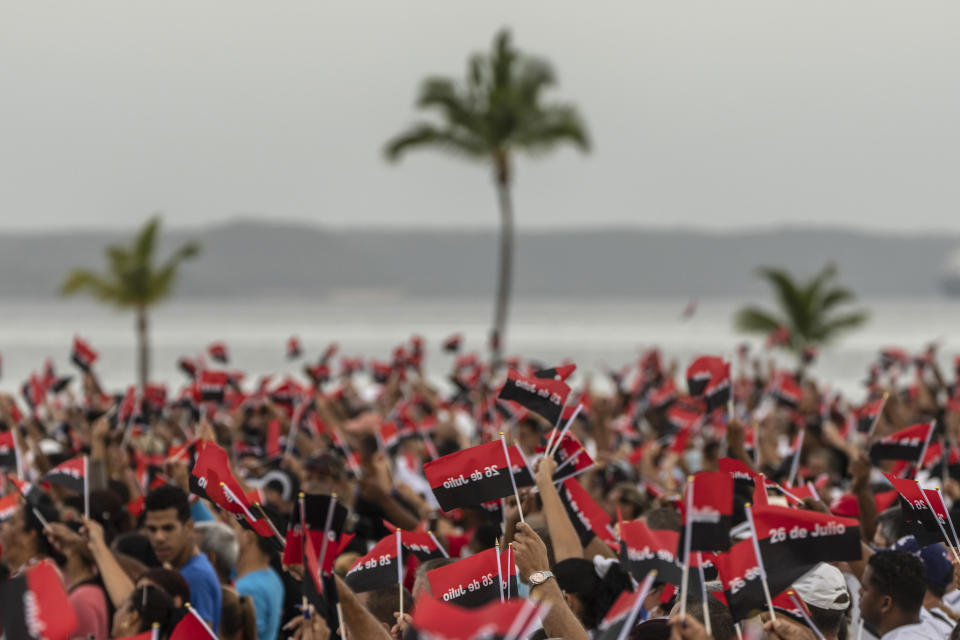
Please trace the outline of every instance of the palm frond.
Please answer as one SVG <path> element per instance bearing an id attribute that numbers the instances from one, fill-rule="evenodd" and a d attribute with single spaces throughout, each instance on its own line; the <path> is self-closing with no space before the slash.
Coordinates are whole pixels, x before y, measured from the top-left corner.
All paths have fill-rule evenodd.
<path id="1" fill-rule="evenodd" d="M 766 334 L 775 330 L 784 323 L 783 321 L 775 315 L 763 309 L 753 306 L 749 306 L 740 309 L 735 315 L 734 322 L 737 329 L 744 332 Z"/>
<path id="2" fill-rule="evenodd" d="M 851 303 L 856 301 L 856 296 L 848 289 L 841 287 L 836 287 L 825 292 L 819 301 L 819 306 L 821 310 L 825 312 L 830 310 L 837 306 L 844 304 Z"/>
<path id="3" fill-rule="evenodd" d="M 133 245 L 132 256 L 137 262 L 149 264 L 152 258 L 155 249 L 156 239 L 160 224 L 160 219 L 159 215 L 154 215 L 143 226 L 136 237 Z"/>
<path id="4" fill-rule="evenodd" d="M 805 305 L 803 299 L 803 292 L 789 273 L 784 269 L 768 267 L 758 268 L 758 274 L 770 283 L 782 309 L 788 316 L 790 325 L 794 333 L 805 334 L 810 324 L 809 310 Z"/>
<path id="5" fill-rule="evenodd" d="M 583 152 L 590 151 L 590 140 L 584 123 L 575 107 L 558 105 L 547 108 L 541 113 L 539 117 L 527 123 L 527 126 L 518 132 L 514 140 L 517 146 L 533 153 L 540 153 L 551 150 L 561 143 L 567 142 L 571 143 Z"/>
<path id="6" fill-rule="evenodd" d="M 408 131 L 397 136 L 388 142 L 384 150 L 386 157 L 392 161 L 396 161 L 408 150 L 420 147 L 432 147 L 437 148 L 472 159 L 481 159 L 488 156 L 490 150 L 484 146 L 482 142 L 463 133 L 439 129 L 432 124 L 422 123 L 411 127 Z"/>
<path id="7" fill-rule="evenodd" d="M 86 269 L 75 269 L 69 273 L 60 286 L 60 295 L 70 296 L 83 292 L 89 293 L 95 298 L 101 301 L 119 305 L 123 305 L 123 297 L 117 284 L 102 276 Z"/>
<path id="8" fill-rule="evenodd" d="M 819 329 L 817 339 L 823 342 L 828 342 L 836 338 L 839 333 L 858 328 L 867 322 L 869 318 L 869 312 L 862 310 L 834 316 L 825 321 Z"/>

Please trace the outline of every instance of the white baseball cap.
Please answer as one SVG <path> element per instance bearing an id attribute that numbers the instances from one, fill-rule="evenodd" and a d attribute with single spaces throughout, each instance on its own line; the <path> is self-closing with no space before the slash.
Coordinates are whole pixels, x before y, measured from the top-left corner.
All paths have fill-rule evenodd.
<path id="1" fill-rule="evenodd" d="M 842 611 L 847 609 L 851 603 L 851 598 L 845 581 L 842 572 L 834 566 L 825 563 L 821 563 L 805 574 L 792 585 L 798 595 L 807 605 L 829 610 Z"/>

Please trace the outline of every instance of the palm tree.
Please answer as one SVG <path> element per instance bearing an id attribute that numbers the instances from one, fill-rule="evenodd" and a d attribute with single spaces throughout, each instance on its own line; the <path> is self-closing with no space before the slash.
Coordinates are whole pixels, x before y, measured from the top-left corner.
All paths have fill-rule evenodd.
<path id="1" fill-rule="evenodd" d="M 512 152 L 521 150 L 536 154 L 546 153 L 563 143 L 570 143 L 584 152 L 589 150 L 590 144 L 586 128 L 577 110 L 571 105 L 544 102 L 543 93 L 557 82 L 550 65 L 543 60 L 522 54 L 512 47 L 509 32 L 504 28 L 495 37 L 490 55 L 476 54 L 468 61 L 466 78 L 462 82 L 440 77 L 429 77 L 423 81 L 416 104 L 420 109 L 433 110 L 439 115 L 439 123 L 420 122 L 390 140 L 385 146 L 385 156 L 394 162 L 410 149 L 425 147 L 441 150 L 490 165 L 497 191 L 500 214 L 500 232 L 495 310 L 491 336 L 492 366 L 497 369 L 501 362 L 512 279 L 514 220 L 510 188 L 513 176 Z"/>
<path id="2" fill-rule="evenodd" d="M 769 282 L 774 290 L 779 307 L 779 315 L 754 306 L 747 306 L 738 311 L 735 317 L 736 327 L 742 331 L 768 334 L 782 327 L 789 329 L 789 341 L 785 346 L 795 353 L 801 353 L 805 347 L 827 343 L 836 337 L 839 333 L 859 327 L 868 320 L 868 313 L 863 310 L 840 312 L 837 307 L 855 302 L 856 298 L 851 291 L 834 283 L 837 273 L 836 266 L 829 264 L 807 282 L 800 282 L 784 269 L 767 267 L 758 269 L 758 275 Z"/>
<path id="3" fill-rule="evenodd" d="M 201 246 L 193 241 L 180 246 L 158 269 L 154 264 L 154 256 L 160 223 L 160 216 L 154 216 L 147 221 L 128 246 L 110 245 L 105 250 L 109 269 L 104 275 L 85 269 L 76 269 L 70 272 L 61 286 L 61 295 L 71 295 L 84 291 L 101 301 L 123 309 L 133 309 L 135 313 L 135 328 L 137 337 L 139 358 L 138 367 L 140 388 L 144 389 L 149 380 L 149 350 L 147 310 L 171 294 L 181 263 L 197 255 Z"/>

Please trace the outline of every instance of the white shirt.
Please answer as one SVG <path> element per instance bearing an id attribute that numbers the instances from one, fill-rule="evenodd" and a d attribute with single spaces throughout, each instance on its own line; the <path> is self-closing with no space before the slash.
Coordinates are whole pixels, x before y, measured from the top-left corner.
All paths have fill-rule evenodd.
<path id="1" fill-rule="evenodd" d="M 932 611 L 925 608 L 921 610 L 921 622 L 930 626 L 938 633 L 945 637 L 951 633 L 955 624 L 945 613 L 939 610 Z"/>
<path id="2" fill-rule="evenodd" d="M 923 615 L 921 613 L 921 622 L 916 624 L 904 625 L 896 628 L 888 632 L 881 637 L 881 640 L 944 640 L 947 636 L 941 633 L 923 619 Z"/>

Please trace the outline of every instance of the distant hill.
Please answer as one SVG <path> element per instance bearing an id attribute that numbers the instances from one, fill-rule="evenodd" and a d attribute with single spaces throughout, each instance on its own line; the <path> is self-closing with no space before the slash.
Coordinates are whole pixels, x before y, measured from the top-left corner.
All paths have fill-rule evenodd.
<path id="1" fill-rule="evenodd" d="M 722 234 L 640 229 L 608 229 L 553 232 L 520 232 L 517 242 L 515 293 L 522 295 L 593 297 L 628 296 L 697 296 L 748 295 L 764 293 L 764 284 L 751 274 L 758 265 L 780 265 L 809 274 L 829 260 L 839 265 L 842 281 L 863 296 L 926 296 L 939 293 L 939 274 L 950 253 L 960 246 L 960 235 L 876 235 L 843 230 L 806 230 L 792 229 Z M 319 297 L 342 294 L 433 296 L 489 294 L 493 288 L 497 235 L 492 231 L 404 231 L 332 230 L 315 226 L 239 220 L 194 231 L 169 231 L 168 245 L 192 237 L 204 243 L 203 257 L 187 266 L 177 292 L 178 297 Z M 52 297 L 65 273 L 73 266 L 101 267 L 103 245 L 125 239 L 128 234 L 74 231 L 66 232 L 0 234 L 0 298 Z"/>

